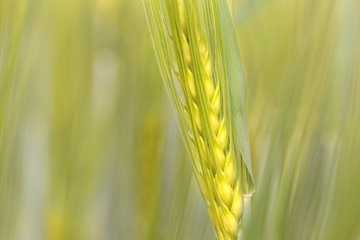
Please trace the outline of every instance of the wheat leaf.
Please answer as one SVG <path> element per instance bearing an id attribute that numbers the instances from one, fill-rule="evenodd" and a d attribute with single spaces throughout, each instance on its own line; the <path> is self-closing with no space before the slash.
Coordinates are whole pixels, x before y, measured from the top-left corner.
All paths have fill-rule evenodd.
<path id="1" fill-rule="evenodd" d="M 249 193 L 254 192 L 254 180 L 251 167 L 251 160 L 249 138 L 246 110 L 246 100 L 247 96 L 245 75 L 244 68 L 242 63 L 235 30 L 229 8 L 226 0 L 220 0 L 220 10 L 222 30 L 226 64 L 226 69 L 230 98 L 232 118 L 238 150 L 239 150 L 246 166 L 248 175 L 250 175 L 249 188 Z"/>

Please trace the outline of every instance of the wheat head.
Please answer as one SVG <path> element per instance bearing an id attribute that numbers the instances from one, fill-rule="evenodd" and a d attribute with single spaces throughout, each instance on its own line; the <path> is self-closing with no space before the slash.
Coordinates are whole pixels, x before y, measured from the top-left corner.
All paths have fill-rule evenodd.
<path id="1" fill-rule="evenodd" d="M 202 74 L 202 78 L 197 87 L 195 83 L 193 70 L 195 67 L 192 62 L 189 38 L 186 24 L 184 8 L 182 3 L 178 1 L 179 16 L 181 25 L 181 43 L 185 57 L 187 74 L 184 80 L 178 74 L 177 77 L 184 91 L 189 91 L 191 98 L 189 104 L 191 109 L 183 108 L 189 125 L 192 125 L 193 132 L 198 132 L 199 137 L 192 146 L 192 150 L 195 152 L 197 161 L 203 158 L 205 164 L 201 164 L 202 172 L 199 179 L 206 198 L 210 203 L 209 209 L 209 213 L 213 222 L 219 238 L 222 239 L 236 239 L 239 226 L 239 222 L 242 211 L 242 197 L 239 179 L 236 179 L 237 171 L 227 125 L 227 120 L 225 115 L 221 113 L 221 106 L 220 85 L 218 81 L 215 86 L 212 80 L 212 68 L 208 48 L 200 32 L 195 36 L 198 41 L 198 47 L 202 65 L 196 66 Z M 203 118 L 201 118 L 199 107 L 203 110 Z M 193 118 L 196 124 L 191 124 Z"/>
<path id="2" fill-rule="evenodd" d="M 217 46 L 222 44 L 219 30 L 214 23 L 216 16 L 217 1 L 198 1 L 192 0 L 184 1 L 178 0 L 174 1 L 164 0 L 144 0 L 145 9 L 162 73 L 171 99 L 176 109 L 185 142 L 192 157 L 194 172 L 211 219 L 219 239 L 238 239 L 243 209 L 243 186 L 242 177 L 239 173 L 239 156 L 236 152 L 234 133 L 230 108 L 228 86 L 226 79 L 226 66 L 222 50 Z M 207 19 L 202 22 L 201 18 Z"/>

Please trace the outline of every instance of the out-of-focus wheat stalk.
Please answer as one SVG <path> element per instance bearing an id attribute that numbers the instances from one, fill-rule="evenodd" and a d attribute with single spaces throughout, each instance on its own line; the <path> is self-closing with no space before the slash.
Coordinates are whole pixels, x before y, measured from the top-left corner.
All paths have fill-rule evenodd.
<path id="1" fill-rule="evenodd" d="M 360 235 L 359 227 L 360 207 L 356 202 L 360 202 L 359 185 L 360 181 L 358 156 L 360 139 L 360 125 L 353 124 L 360 121 L 360 76 L 359 72 L 360 54 L 359 2 L 350 0 L 316 1 L 304 0 L 291 3 L 275 0 L 270 4 L 266 1 L 259 1 L 245 20 L 242 15 L 238 33 L 249 75 L 249 106 L 248 110 L 250 134 L 255 173 L 257 181 L 257 191 L 254 197 L 251 221 L 244 237 L 250 239 L 313 239 L 358 239 Z"/>
<path id="2" fill-rule="evenodd" d="M 21 119 L 22 113 L 22 105 L 24 94 L 30 74 L 34 56 L 38 46 L 39 34 L 43 25 L 43 9 L 42 4 L 36 1 L 31 3 L 38 8 L 39 14 L 33 17 L 30 10 L 32 4 L 27 0 L 15 0 L 13 1 L 0 1 L 0 213 L 0 238 L 9 239 L 13 239 L 16 233 L 14 231 L 18 217 L 18 207 L 20 191 L 19 179 L 21 178 L 20 171 L 20 153 L 17 149 L 18 137 L 19 130 L 22 123 Z"/>

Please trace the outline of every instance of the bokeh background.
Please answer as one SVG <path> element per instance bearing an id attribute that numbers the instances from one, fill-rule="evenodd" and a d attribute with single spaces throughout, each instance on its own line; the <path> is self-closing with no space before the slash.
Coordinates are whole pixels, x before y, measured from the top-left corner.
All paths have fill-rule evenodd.
<path id="1" fill-rule="evenodd" d="M 184 146 L 158 69 L 141 0 L 0 0 L 0 239 L 42 240 L 82 239 L 87 240 L 116 239 L 215 239 L 215 234 L 191 170 L 191 164 Z M 354 0 L 235 0 L 235 25 L 247 77 L 248 91 L 248 115 L 253 169 L 257 188 L 252 204 L 252 217 L 244 234 L 246 239 L 338 239 L 360 239 L 360 1 Z"/>

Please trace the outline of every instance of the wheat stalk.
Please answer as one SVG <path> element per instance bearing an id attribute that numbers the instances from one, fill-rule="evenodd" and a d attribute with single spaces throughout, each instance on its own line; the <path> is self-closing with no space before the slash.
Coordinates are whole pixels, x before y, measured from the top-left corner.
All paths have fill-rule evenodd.
<path id="1" fill-rule="evenodd" d="M 243 191 L 247 174 L 240 176 L 238 163 L 242 161 L 242 155 L 237 153 L 231 110 L 224 50 L 221 25 L 218 24 L 220 15 L 218 2 L 214 0 L 208 1 L 200 1 L 190 0 L 186 1 L 146 0 L 144 3 L 155 48 L 164 79 L 171 99 L 176 109 L 184 138 L 192 159 L 194 172 L 207 207 L 211 219 L 219 239 L 238 239 L 243 206 Z"/>

